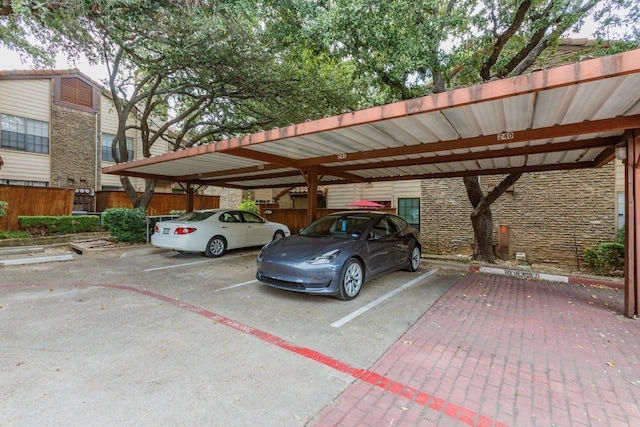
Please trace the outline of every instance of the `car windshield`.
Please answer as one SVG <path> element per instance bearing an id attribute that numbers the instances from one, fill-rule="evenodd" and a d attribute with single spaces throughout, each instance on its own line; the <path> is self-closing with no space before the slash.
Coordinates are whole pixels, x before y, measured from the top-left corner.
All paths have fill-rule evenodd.
<path id="1" fill-rule="evenodd" d="M 215 214 L 215 211 L 195 211 L 186 214 L 176 219 L 178 220 L 175 221 L 184 221 L 188 222 L 193 221 L 201 221 L 208 218 L 214 214 Z"/>
<path id="2" fill-rule="evenodd" d="M 349 239 L 356 239 L 360 237 L 371 220 L 368 216 L 344 215 L 342 216 L 328 216 L 318 220 L 301 230 L 299 234 L 303 236 L 312 237 L 329 237 Z"/>

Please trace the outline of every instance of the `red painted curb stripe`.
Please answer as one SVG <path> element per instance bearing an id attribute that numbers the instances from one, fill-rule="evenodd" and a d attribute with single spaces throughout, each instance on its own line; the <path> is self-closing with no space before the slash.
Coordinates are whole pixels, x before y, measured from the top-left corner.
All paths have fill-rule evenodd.
<path id="1" fill-rule="evenodd" d="M 356 368 L 317 351 L 307 348 L 298 347 L 272 334 L 257 329 L 213 312 L 149 290 L 141 289 L 126 285 L 97 284 L 83 283 L 71 283 L 66 286 L 83 287 L 89 287 L 93 286 L 133 292 L 156 299 L 211 320 L 257 338 L 263 341 L 315 361 L 393 394 L 407 399 L 421 406 L 426 406 L 451 418 L 471 426 L 486 426 L 507 427 L 507 425 L 480 414 L 413 388 L 368 370 Z M 58 283 L 50 284 L 16 284 L 0 285 L 0 288 L 17 287 L 45 287 L 62 286 Z"/>
<path id="2" fill-rule="evenodd" d="M 623 290 L 625 287 L 624 283 L 596 279 L 582 278 L 578 277 L 574 277 L 568 276 L 568 283 L 573 284 L 581 284 L 593 286 L 604 286 L 612 288 L 617 289 Z"/>

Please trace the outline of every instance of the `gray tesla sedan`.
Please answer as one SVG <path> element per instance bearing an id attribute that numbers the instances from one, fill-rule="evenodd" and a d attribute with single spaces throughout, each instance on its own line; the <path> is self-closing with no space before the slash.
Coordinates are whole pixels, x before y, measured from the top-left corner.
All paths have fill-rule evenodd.
<path id="1" fill-rule="evenodd" d="M 395 215 L 382 212 L 347 211 L 328 215 L 314 222 L 303 229 L 298 234 L 271 242 L 262 248 L 257 258 L 257 280 L 270 286 L 282 289 L 315 294 L 332 295 L 344 300 L 351 300 L 357 296 L 365 282 L 400 269 L 417 272 L 421 259 L 421 250 L 418 232 L 403 219 Z"/>

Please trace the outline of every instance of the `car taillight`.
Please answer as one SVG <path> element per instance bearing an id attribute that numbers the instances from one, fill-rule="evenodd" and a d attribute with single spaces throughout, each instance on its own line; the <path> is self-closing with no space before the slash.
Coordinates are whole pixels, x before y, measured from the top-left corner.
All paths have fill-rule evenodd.
<path id="1" fill-rule="evenodd" d="M 156 226 L 155 224 L 154 231 L 156 233 L 160 232 L 160 229 L 157 224 Z"/>
<path id="2" fill-rule="evenodd" d="M 197 228 L 181 227 L 175 229 L 174 234 L 182 235 L 189 234 L 197 230 L 195 229 Z"/>

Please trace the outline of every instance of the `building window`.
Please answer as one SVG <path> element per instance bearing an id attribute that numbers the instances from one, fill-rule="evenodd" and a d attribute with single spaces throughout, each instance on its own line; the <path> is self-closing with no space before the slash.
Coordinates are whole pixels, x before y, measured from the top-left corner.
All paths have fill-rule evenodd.
<path id="1" fill-rule="evenodd" d="M 413 227 L 418 230 L 420 229 L 420 198 L 398 198 L 398 215 L 406 221 Z"/>
<path id="2" fill-rule="evenodd" d="M 112 134 L 103 133 L 101 146 L 102 150 L 102 161 L 113 162 L 115 161 L 112 154 L 112 148 L 113 140 L 117 137 Z M 126 143 L 128 155 L 128 161 L 134 160 L 133 145 L 133 138 L 127 136 Z"/>
<path id="3" fill-rule="evenodd" d="M 0 118 L 1 123 L 0 148 L 9 149 L 38 153 L 49 154 L 49 126 L 48 122 L 40 121 L 12 115 L 2 114 Z"/>
<path id="4" fill-rule="evenodd" d="M 623 191 L 621 192 L 617 192 L 617 228 L 622 228 L 625 224 L 625 192 Z"/>
<path id="5" fill-rule="evenodd" d="M 9 185 L 23 186 L 44 187 L 49 187 L 48 182 L 35 181 L 13 180 L 4 179 L 0 179 L 0 184 Z"/>

